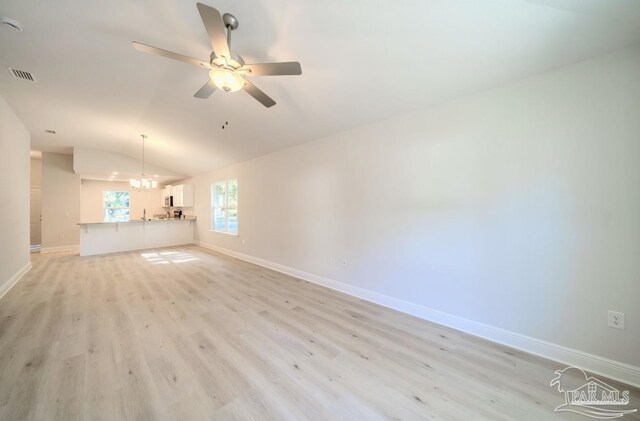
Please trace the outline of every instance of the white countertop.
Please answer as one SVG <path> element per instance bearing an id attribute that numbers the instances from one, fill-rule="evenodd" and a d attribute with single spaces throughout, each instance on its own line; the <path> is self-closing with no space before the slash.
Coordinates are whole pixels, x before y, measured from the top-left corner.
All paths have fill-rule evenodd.
<path id="1" fill-rule="evenodd" d="M 107 224 L 128 224 L 132 223 L 161 222 L 181 221 L 185 222 L 196 221 L 196 216 L 192 216 L 184 219 L 168 218 L 161 219 L 159 218 L 148 219 L 144 220 L 140 219 L 135 219 L 127 221 L 105 222 L 106 221 L 90 222 L 81 222 L 76 225 L 84 225 Z"/>

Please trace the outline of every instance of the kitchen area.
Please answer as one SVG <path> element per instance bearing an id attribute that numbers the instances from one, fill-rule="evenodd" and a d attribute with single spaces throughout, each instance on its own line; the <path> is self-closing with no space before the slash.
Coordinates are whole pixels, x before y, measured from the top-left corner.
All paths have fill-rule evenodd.
<path id="1" fill-rule="evenodd" d="M 194 212 L 194 186 L 186 180 L 186 176 L 158 166 L 147 164 L 142 160 L 120 153 L 76 147 L 69 153 L 31 151 L 31 235 L 32 253 L 54 253 L 59 252 L 76 253 L 85 256 L 169 246 L 175 246 L 193 243 L 196 223 Z"/>
<path id="2" fill-rule="evenodd" d="M 153 189 L 133 189 L 126 182 L 91 180 L 82 180 L 81 193 L 81 221 L 78 225 L 80 233 L 80 255 L 84 256 L 189 244 L 194 240 L 195 216 L 191 215 L 194 203 L 193 184 L 176 184 Z"/>

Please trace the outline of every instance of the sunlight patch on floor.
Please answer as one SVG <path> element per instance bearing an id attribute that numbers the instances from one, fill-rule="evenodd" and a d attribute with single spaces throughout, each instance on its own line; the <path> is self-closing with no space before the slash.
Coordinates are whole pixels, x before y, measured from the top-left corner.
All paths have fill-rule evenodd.
<path id="1" fill-rule="evenodd" d="M 190 253 L 174 251 L 168 252 L 155 252 L 141 253 L 141 256 L 145 258 L 149 262 L 153 264 L 162 264 L 181 263 L 193 261 L 200 260 L 199 258 L 194 256 Z"/>

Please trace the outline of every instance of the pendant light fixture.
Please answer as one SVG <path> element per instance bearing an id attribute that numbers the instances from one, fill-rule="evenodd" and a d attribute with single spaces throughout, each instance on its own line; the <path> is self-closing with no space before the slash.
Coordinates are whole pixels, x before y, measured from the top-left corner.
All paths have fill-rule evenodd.
<path id="1" fill-rule="evenodd" d="M 139 191 L 147 191 L 152 190 L 157 188 L 157 181 L 146 177 L 145 172 L 145 140 L 147 139 L 147 135 L 141 134 L 142 140 L 142 170 L 140 178 L 130 179 L 130 185 L 132 189 Z"/>

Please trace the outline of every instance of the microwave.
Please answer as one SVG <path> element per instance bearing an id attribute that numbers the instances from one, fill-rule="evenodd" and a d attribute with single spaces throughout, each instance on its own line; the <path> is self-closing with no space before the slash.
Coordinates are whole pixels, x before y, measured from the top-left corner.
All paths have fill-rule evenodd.
<path id="1" fill-rule="evenodd" d="M 173 196 L 165 196 L 164 199 L 164 206 L 167 207 L 172 207 L 173 205 Z"/>

